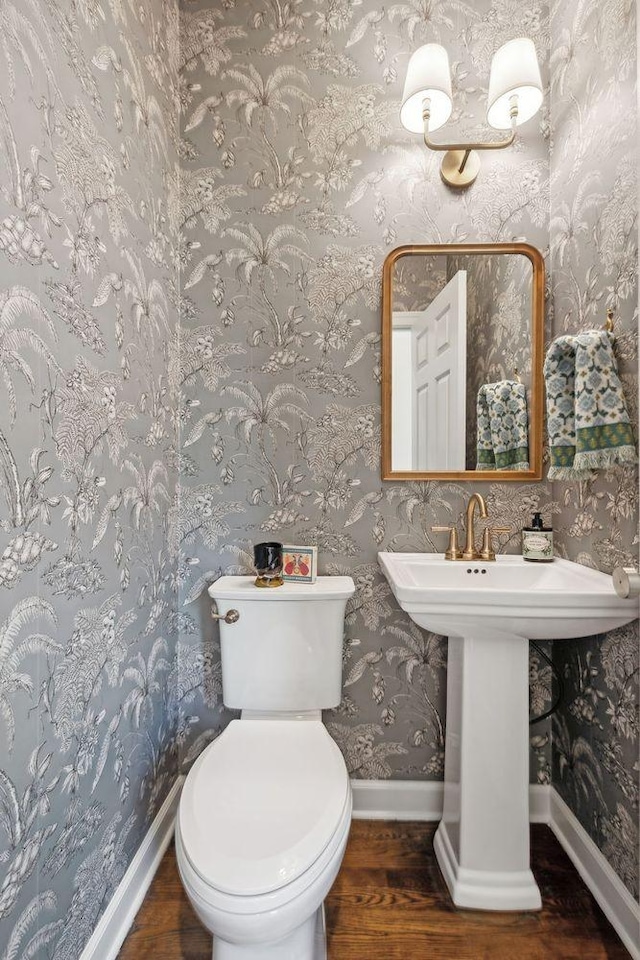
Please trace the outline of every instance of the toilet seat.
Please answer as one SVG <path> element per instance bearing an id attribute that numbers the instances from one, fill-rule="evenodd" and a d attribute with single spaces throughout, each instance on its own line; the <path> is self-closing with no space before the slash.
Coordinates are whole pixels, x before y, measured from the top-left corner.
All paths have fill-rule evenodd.
<path id="1" fill-rule="evenodd" d="M 351 792 L 342 754 L 320 721 L 308 722 L 234 719 L 218 739 L 213 742 L 196 761 L 184 784 L 178 814 L 180 844 L 190 866 L 206 889 L 229 898 L 281 899 L 277 892 L 290 885 L 291 895 L 311 882 L 316 872 L 312 867 L 332 844 L 337 832 L 343 833 L 349 821 Z M 244 906 L 253 909 L 247 900 Z"/>

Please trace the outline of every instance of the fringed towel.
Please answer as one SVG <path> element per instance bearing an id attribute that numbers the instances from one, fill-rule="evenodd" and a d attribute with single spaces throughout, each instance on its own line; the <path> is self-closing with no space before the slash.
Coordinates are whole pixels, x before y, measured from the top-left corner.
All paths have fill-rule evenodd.
<path id="1" fill-rule="evenodd" d="M 482 385 L 478 391 L 477 404 L 477 470 L 505 470 L 516 471 L 529 469 L 528 417 L 525 386 L 519 382 L 512 380 L 501 381 Z"/>
<path id="2" fill-rule="evenodd" d="M 544 373 L 547 401 L 547 422 L 551 464 L 547 478 L 564 480 L 589 478 L 594 470 L 618 464 L 635 464 L 636 450 L 631 426 L 613 352 L 611 335 L 606 330 L 593 330 L 581 334 L 560 336 L 550 345 L 544 364 Z"/>

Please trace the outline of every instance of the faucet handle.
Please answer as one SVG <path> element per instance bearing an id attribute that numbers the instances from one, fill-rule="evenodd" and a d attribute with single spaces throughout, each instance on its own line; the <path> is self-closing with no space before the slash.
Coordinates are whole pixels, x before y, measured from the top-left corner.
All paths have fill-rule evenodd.
<path id="1" fill-rule="evenodd" d="M 437 525 L 431 527 L 431 531 L 435 533 L 441 533 L 448 532 L 450 535 L 447 549 L 444 555 L 446 560 L 460 560 L 462 557 L 462 552 L 459 546 L 458 539 L 458 532 L 456 526 L 445 526 Z"/>
<path id="2" fill-rule="evenodd" d="M 497 526 L 493 527 L 487 526 L 483 533 L 482 547 L 480 553 L 480 558 L 485 561 L 495 561 L 496 557 L 492 542 L 492 533 L 509 533 L 512 529 L 507 526 Z"/>

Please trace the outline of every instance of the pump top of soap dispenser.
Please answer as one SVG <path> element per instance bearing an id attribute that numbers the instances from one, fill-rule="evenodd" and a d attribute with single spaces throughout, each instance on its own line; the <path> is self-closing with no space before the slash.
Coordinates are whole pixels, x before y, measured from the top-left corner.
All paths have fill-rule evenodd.
<path id="1" fill-rule="evenodd" d="M 541 512 L 535 512 L 532 519 L 530 526 L 524 527 L 525 531 L 551 532 L 552 528 L 545 526 L 543 521 Z"/>

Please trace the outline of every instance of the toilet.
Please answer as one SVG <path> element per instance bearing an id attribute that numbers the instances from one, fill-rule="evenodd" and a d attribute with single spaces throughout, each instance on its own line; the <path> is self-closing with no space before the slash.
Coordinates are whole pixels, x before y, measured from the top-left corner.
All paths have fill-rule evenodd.
<path id="1" fill-rule="evenodd" d="M 237 610 L 236 622 L 220 621 L 223 698 L 226 706 L 243 711 L 201 754 L 186 778 L 179 805 L 176 827 L 176 854 L 183 886 L 197 915 L 213 937 L 213 960 L 326 960 L 326 947 L 323 902 L 338 873 L 349 834 L 352 806 L 350 783 L 342 755 L 322 723 L 321 710 L 337 706 L 341 700 L 343 627 L 346 603 L 356 590 L 350 577 L 319 577 L 314 584 L 287 583 L 275 589 L 257 589 L 253 577 L 222 577 L 208 589 L 221 615 Z"/>

